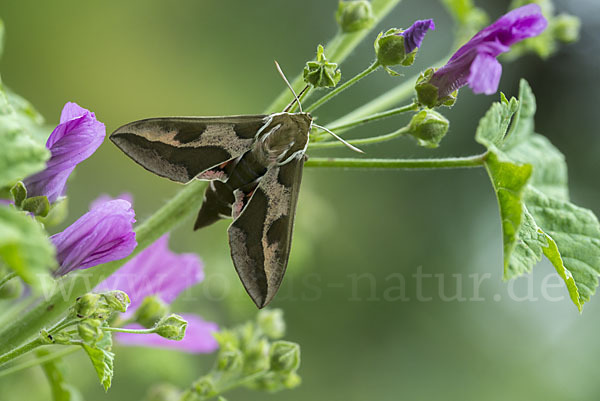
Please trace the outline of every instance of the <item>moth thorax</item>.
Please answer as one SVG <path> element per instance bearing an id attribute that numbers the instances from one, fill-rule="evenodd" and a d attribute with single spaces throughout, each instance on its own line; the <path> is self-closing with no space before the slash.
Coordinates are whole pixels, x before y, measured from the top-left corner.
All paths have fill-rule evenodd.
<path id="1" fill-rule="evenodd" d="M 294 146 L 296 142 L 296 138 L 293 131 L 282 125 L 277 125 L 269 132 L 267 134 L 259 144 L 258 149 L 258 157 L 268 164 L 276 163 L 282 161 Z"/>

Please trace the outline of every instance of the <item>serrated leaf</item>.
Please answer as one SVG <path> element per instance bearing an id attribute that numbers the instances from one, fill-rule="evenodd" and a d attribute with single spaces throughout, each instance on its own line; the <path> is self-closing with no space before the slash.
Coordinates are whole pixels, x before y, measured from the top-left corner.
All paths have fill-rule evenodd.
<path id="1" fill-rule="evenodd" d="M 495 102 L 480 121 L 476 133 L 476 140 L 480 143 L 489 148 L 502 146 L 504 139 L 513 115 L 518 110 L 519 104 L 515 98 L 511 98 L 509 102 L 503 94 L 500 102 Z"/>
<path id="2" fill-rule="evenodd" d="M 83 399 L 81 395 L 76 388 L 66 382 L 64 375 L 64 365 L 60 359 L 56 360 L 52 360 L 41 364 L 43 370 L 49 383 L 53 401 L 82 401 Z M 46 350 L 40 350 L 36 352 L 38 357 L 44 357 L 52 354 Z"/>
<path id="3" fill-rule="evenodd" d="M 545 235 L 541 232 L 532 216 L 524 206 L 521 225 L 518 232 L 514 248 L 507 261 L 505 252 L 505 262 L 504 279 L 507 280 L 529 272 L 536 263 L 540 261 L 543 253 L 543 249 L 549 245 Z"/>
<path id="4" fill-rule="evenodd" d="M 39 171 L 45 169 L 45 161 L 49 158 L 50 154 L 44 145 L 30 136 L 20 122 L 20 118 L 9 103 L 3 88 L 0 83 L 0 187 L 12 186 L 15 182 Z"/>
<path id="5" fill-rule="evenodd" d="M 114 370 L 114 354 L 111 350 L 112 346 L 112 338 L 110 332 L 105 332 L 103 338 L 93 346 L 84 343 L 82 346 L 89 357 L 101 383 L 106 391 L 110 388 Z"/>
<path id="6" fill-rule="evenodd" d="M 549 242 L 549 246 L 544 249 L 544 253 L 553 264 L 559 274 L 565 281 L 571 298 L 577 307 L 581 310 L 583 304 L 589 300 L 598 285 L 598 274 L 600 274 L 600 225 L 597 218 L 590 210 L 579 207 L 569 202 L 549 197 L 532 187 L 529 187 L 525 195 L 525 201 L 528 210 Z"/>
<path id="7" fill-rule="evenodd" d="M 509 279 L 531 271 L 532 267 L 541 259 L 542 253 L 551 261 L 565 282 L 572 300 L 579 309 L 594 294 L 600 272 L 600 226 L 597 219 L 591 211 L 576 206 L 568 201 L 567 169 L 564 157 L 546 138 L 534 132 L 535 97 L 526 81 L 521 80 L 519 102 L 511 125 L 510 119 L 514 112 L 511 103 L 503 95 L 500 103 L 495 103 L 481 120 L 475 138 L 489 149 L 485 164 L 497 195 L 502 222 L 504 251 L 504 278 Z"/>
<path id="8" fill-rule="evenodd" d="M 50 242 L 46 233 L 39 223 L 25 213 L 18 211 L 12 207 L 0 206 L 0 260 L 26 282 L 35 287 L 44 285 L 46 280 L 51 280 L 49 273 L 56 264 L 54 247 Z"/>

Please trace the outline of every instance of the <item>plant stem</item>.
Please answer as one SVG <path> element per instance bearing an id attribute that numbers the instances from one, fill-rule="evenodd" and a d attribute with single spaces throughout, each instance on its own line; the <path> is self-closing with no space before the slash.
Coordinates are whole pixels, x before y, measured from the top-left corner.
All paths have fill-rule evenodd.
<path id="1" fill-rule="evenodd" d="M 11 272 L 9 273 L 0 279 L 0 288 L 9 281 L 17 276 L 17 275 L 15 272 Z"/>
<path id="2" fill-rule="evenodd" d="M 36 366 L 51 361 L 55 359 L 61 358 L 71 354 L 81 349 L 81 348 L 77 346 L 75 347 L 69 347 L 61 351 L 55 352 L 43 357 L 32 359 L 22 363 L 0 371 L 0 377 L 6 376 L 28 368 Z"/>
<path id="3" fill-rule="evenodd" d="M 345 158 L 311 158 L 305 163 L 305 167 L 327 167 L 350 168 L 377 169 L 426 169 L 449 168 L 469 168 L 482 166 L 487 158 L 487 153 L 466 157 L 430 159 L 367 159 Z"/>
<path id="4" fill-rule="evenodd" d="M 27 353 L 40 346 L 45 345 L 41 338 L 37 338 L 27 343 L 8 352 L 0 357 L 0 366 L 1 366 L 10 361 L 22 355 Z"/>
<path id="5" fill-rule="evenodd" d="M 325 48 L 327 58 L 340 65 L 354 49 L 373 29 L 365 29 L 360 31 L 351 33 L 346 33 L 338 32 L 334 38 L 328 42 Z M 372 0 L 371 2 L 374 18 L 373 28 L 402 0 Z M 280 111 L 289 103 L 292 97 L 287 87 L 267 108 L 268 113 Z M 292 87 L 297 91 L 301 90 L 304 84 L 303 77 L 300 73 L 291 83 Z"/>
<path id="6" fill-rule="evenodd" d="M 329 92 L 306 108 L 305 112 L 311 112 L 315 110 L 322 105 L 340 93 L 360 80 L 378 69 L 380 65 L 378 61 L 375 61 L 367 68 L 363 71 L 347 81 L 341 85 L 338 86 Z"/>
<path id="7" fill-rule="evenodd" d="M 410 131 L 409 126 L 405 126 L 391 133 L 374 137 L 359 139 L 352 140 L 346 141 L 353 145 L 366 145 L 378 143 L 388 141 L 409 133 Z M 327 141 L 325 142 L 318 142 L 309 144 L 309 149 L 318 149 L 329 148 L 342 147 L 347 146 L 339 141 Z"/>
<path id="8" fill-rule="evenodd" d="M 113 332 L 129 333 L 134 334 L 152 334 L 156 332 L 156 328 L 142 329 L 129 329 L 117 327 L 103 327 L 102 330 Z"/>
<path id="9" fill-rule="evenodd" d="M 327 128 L 339 134 L 351 128 L 373 121 L 380 119 L 386 118 L 394 115 L 403 113 L 411 111 L 417 111 L 419 107 L 417 103 L 413 103 L 408 105 L 399 107 L 382 112 L 373 114 L 362 118 L 337 125 L 331 125 Z"/>
<path id="10" fill-rule="evenodd" d="M 161 236 L 171 230 L 191 213 L 198 209 L 202 201 L 206 182 L 195 180 L 187 185 L 173 198 L 135 229 L 138 245 L 132 254 L 127 258 L 97 266 L 74 274 L 70 274 L 57 281 L 50 294 L 46 294 L 45 299 L 40 300 L 37 305 L 25 313 L 16 324 L 9 325 L 0 334 L 0 355 L 16 348 L 35 335 L 43 328 L 50 326 L 75 302 L 76 298 L 92 290 L 102 281 L 117 270 L 130 259 Z"/>

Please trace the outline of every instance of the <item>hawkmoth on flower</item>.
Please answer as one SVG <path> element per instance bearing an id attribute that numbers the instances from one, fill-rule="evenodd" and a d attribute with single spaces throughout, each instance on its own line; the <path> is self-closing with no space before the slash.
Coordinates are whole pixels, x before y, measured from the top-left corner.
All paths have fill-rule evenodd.
<path id="1" fill-rule="evenodd" d="M 280 286 L 288 262 L 296 207 L 312 119 L 309 113 L 289 113 L 284 111 L 276 114 L 218 117 L 177 117 L 153 118 L 132 122 L 117 129 L 110 138 L 122 151 L 143 167 L 158 175 L 180 183 L 187 183 L 194 179 L 211 180 L 194 226 L 195 230 L 209 225 L 223 218 L 234 218 L 228 229 L 231 256 L 236 270 L 247 292 L 258 307 L 262 308 L 270 302 Z"/>

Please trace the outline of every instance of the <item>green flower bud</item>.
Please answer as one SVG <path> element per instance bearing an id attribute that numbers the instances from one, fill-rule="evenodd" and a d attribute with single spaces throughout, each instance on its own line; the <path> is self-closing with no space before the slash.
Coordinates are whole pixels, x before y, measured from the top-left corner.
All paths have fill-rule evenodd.
<path id="1" fill-rule="evenodd" d="M 300 348 L 298 344 L 286 341 L 277 341 L 272 344 L 270 351 L 270 370 L 276 372 L 290 373 L 295 371 L 299 368 L 300 362 Z"/>
<path id="2" fill-rule="evenodd" d="M 272 339 L 278 339 L 284 336 L 286 327 L 283 318 L 283 314 L 282 310 L 278 309 L 271 310 L 263 310 L 259 311 L 257 318 L 257 322 L 258 326 L 263 333 L 268 337 Z"/>
<path id="3" fill-rule="evenodd" d="M 122 313 L 126 312 L 127 308 L 130 304 L 130 300 L 128 296 L 125 292 L 118 290 L 114 290 L 101 294 L 106 302 L 109 308 L 115 311 L 121 312 Z"/>
<path id="4" fill-rule="evenodd" d="M 209 376 L 204 376 L 199 379 L 195 382 L 193 386 L 196 393 L 199 397 L 206 398 L 213 396 L 217 392 L 213 381 Z"/>
<path id="5" fill-rule="evenodd" d="M 270 366 L 269 349 L 269 345 L 267 340 L 263 339 L 259 341 L 245 352 L 245 368 L 248 372 L 253 373 L 264 371 L 268 370 Z"/>
<path id="6" fill-rule="evenodd" d="M 354 32 L 369 28 L 373 24 L 374 18 L 372 8 L 370 2 L 365 0 L 359 1 L 340 1 L 336 15 L 336 20 L 343 32 L 347 33 Z"/>
<path id="7" fill-rule="evenodd" d="M 431 108 L 442 106 L 452 107 L 455 104 L 458 91 L 456 91 L 445 97 L 439 99 L 439 88 L 429 83 L 429 82 L 435 71 L 433 68 L 429 68 L 418 77 L 415 88 L 417 95 L 418 104 Z"/>
<path id="8" fill-rule="evenodd" d="M 405 32 L 401 29 L 393 28 L 384 33 L 380 32 L 375 41 L 374 46 L 378 62 L 385 67 L 402 64 L 406 59 L 407 54 L 405 49 L 404 38 L 400 33 Z"/>
<path id="9" fill-rule="evenodd" d="M 187 322 L 182 317 L 178 315 L 172 314 L 162 319 L 157 323 L 155 332 L 162 337 L 166 338 L 170 340 L 181 341 L 184 337 L 187 326 Z"/>
<path id="10" fill-rule="evenodd" d="M 23 182 L 19 181 L 10 189 L 10 192 L 14 202 L 15 206 L 20 208 L 21 207 L 24 200 L 26 199 L 27 195 L 27 191 Z"/>
<path id="11" fill-rule="evenodd" d="M 81 318 L 89 317 L 96 312 L 100 305 L 101 295 L 94 293 L 87 293 L 77 299 L 74 307 L 74 311 L 77 316 Z"/>
<path id="12" fill-rule="evenodd" d="M 146 328 L 154 327 L 156 323 L 162 319 L 169 311 L 169 306 L 156 296 L 146 296 L 142 303 L 135 312 L 134 318 L 136 322 Z"/>
<path id="13" fill-rule="evenodd" d="M 0 287 L 0 299 L 13 299 L 18 297 L 22 294 L 23 290 L 23 284 L 21 280 L 13 278 L 5 283 Z"/>
<path id="14" fill-rule="evenodd" d="M 223 371 L 230 372 L 234 372 L 240 369 L 242 365 L 242 361 L 243 357 L 241 351 L 237 349 L 222 349 L 219 353 L 216 364 L 218 370 Z"/>
<path id="15" fill-rule="evenodd" d="M 77 327 L 79 335 L 84 342 L 91 344 L 95 344 L 103 338 L 104 334 L 102 327 L 102 321 L 98 319 L 85 319 L 79 323 Z"/>
<path id="16" fill-rule="evenodd" d="M 341 72 L 336 63 L 328 62 L 324 54 L 324 49 L 322 45 L 318 45 L 316 61 L 311 61 L 307 62 L 303 72 L 304 81 L 314 87 L 335 87 L 341 78 Z"/>
<path id="17" fill-rule="evenodd" d="M 579 38 L 581 23 L 580 19 L 574 16 L 566 14 L 560 14 L 553 19 L 553 26 L 552 26 L 554 37 L 558 40 L 564 43 L 571 43 L 576 42 Z"/>
<path id="18" fill-rule="evenodd" d="M 449 125 L 449 121 L 442 115 L 430 109 L 425 109 L 414 115 L 409 125 L 410 134 L 416 138 L 420 146 L 432 148 L 438 147 L 439 143 L 447 133 Z"/>

